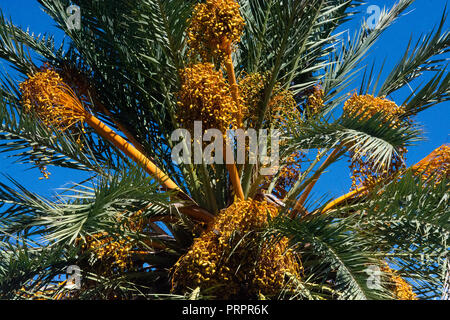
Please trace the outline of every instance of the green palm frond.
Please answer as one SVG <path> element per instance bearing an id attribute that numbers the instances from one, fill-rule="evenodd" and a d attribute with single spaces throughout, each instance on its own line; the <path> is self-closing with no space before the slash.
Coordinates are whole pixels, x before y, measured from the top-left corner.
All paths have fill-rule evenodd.
<path id="1" fill-rule="evenodd" d="M 443 30 L 447 15 L 446 9 L 444 9 L 442 18 L 439 25 L 436 30 L 433 30 L 429 33 L 423 36 L 421 40 L 417 42 L 415 46 L 411 48 L 411 39 L 402 58 L 396 65 L 388 76 L 378 92 L 378 96 L 386 96 L 406 85 L 418 77 L 424 72 L 429 71 L 441 71 L 446 69 L 444 62 L 449 59 L 442 58 L 437 57 L 449 51 L 450 41 L 450 32 Z"/>
<path id="2" fill-rule="evenodd" d="M 344 147 L 349 151 L 357 149 L 359 154 L 364 154 L 368 155 L 380 166 L 384 164 L 389 166 L 390 160 L 401 147 L 405 147 L 415 143 L 420 139 L 420 131 L 413 126 L 406 125 L 395 128 L 391 126 L 383 125 L 384 121 L 384 117 L 381 113 L 365 119 L 364 115 L 356 116 L 350 116 L 345 114 L 333 122 L 329 122 L 324 119 L 306 121 L 294 126 L 290 127 L 286 146 L 283 146 L 289 150 L 307 149 L 334 148 L 338 146 Z"/>
<path id="3" fill-rule="evenodd" d="M 410 116 L 415 114 L 442 102 L 449 101 L 450 89 L 450 73 L 447 72 L 447 68 L 445 68 L 440 72 L 439 72 L 434 76 L 417 91 L 413 91 L 403 104 L 406 108 L 407 112 L 406 111 L 405 116 Z"/>
<path id="4" fill-rule="evenodd" d="M 264 95 L 260 108 L 259 118 L 261 123 L 267 108 L 275 83 L 278 82 L 298 93 L 305 89 L 314 85 L 320 77 L 314 74 L 324 69 L 327 64 L 325 57 L 330 52 L 330 48 L 336 41 L 337 35 L 332 34 L 333 30 L 348 17 L 352 14 L 345 9 L 359 5 L 360 1 L 338 1 L 334 0 L 296 1 L 286 1 L 242 1 L 243 14 L 247 22 L 242 44 L 238 53 L 239 59 L 238 63 L 248 72 L 264 72 L 269 71 L 270 75 L 265 88 Z"/>
<path id="5" fill-rule="evenodd" d="M 80 185 L 69 189 L 59 195 L 56 201 L 45 199 L 28 191 L 16 181 L 10 178 L 17 190 L 1 184 L 1 201 L 14 207 L 6 207 L 3 213 L 4 218 L 8 220 L 2 223 L 11 227 L 10 233 L 23 232 L 33 227 L 35 233 L 43 236 L 48 240 L 62 241 L 71 243 L 79 237 L 102 231 L 110 232 L 116 229 L 118 222 L 117 218 L 121 215 L 125 218 L 135 212 L 145 208 L 142 216 L 150 218 L 167 212 L 167 195 L 157 193 L 157 185 L 153 184 L 151 178 L 146 177 L 140 171 L 112 174 L 107 177 L 99 178 L 93 187 Z M 41 227 L 45 227 L 44 234 Z"/>
<path id="6" fill-rule="evenodd" d="M 59 246 L 40 246 L 36 244 L 25 242 L 17 245 L 13 245 L 9 242 L 0 242 L 0 254 L 1 258 L 0 267 L 0 296 L 3 299 L 26 299 L 26 298 L 43 291 L 47 288 L 57 287 L 58 281 L 57 276 L 65 274 L 65 269 L 76 261 L 76 256 L 77 252 L 76 248 L 70 248 Z M 55 299 L 56 292 L 49 295 L 47 299 Z M 24 239 L 16 238 L 19 244 Z"/>
<path id="7" fill-rule="evenodd" d="M 295 220 L 284 218 L 274 221 L 272 228 L 277 232 L 292 239 L 292 246 L 301 254 L 305 274 L 323 275 L 323 282 L 329 281 L 331 285 L 340 295 L 334 298 L 346 299 L 381 299 L 386 293 L 383 289 L 379 292 L 369 289 L 365 269 L 370 265 L 376 263 L 373 257 L 368 254 L 367 250 L 364 250 L 365 240 L 349 230 L 346 226 L 345 221 L 339 221 L 331 216 L 318 215 L 313 217 Z"/>
<path id="8" fill-rule="evenodd" d="M 376 28 L 370 29 L 364 21 L 359 32 L 351 39 L 348 37 L 347 41 L 342 41 L 339 50 L 331 55 L 331 64 L 327 67 L 323 82 L 323 87 L 325 94 L 325 100 L 329 102 L 326 111 L 329 111 L 338 105 L 345 97 L 342 93 L 352 82 L 355 77 L 359 72 L 358 65 L 366 56 L 371 47 L 374 45 L 380 36 L 415 0 L 401 0 L 389 11 L 382 11 Z"/>
<path id="9" fill-rule="evenodd" d="M 350 205 L 337 210 L 336 215 L 350 215 L 347 224 L 361 232 L 368 241 L 372 243 L 372 250 L 380 250 L 386 253 L 387 260 L 398 268 L 403 274 L 412 280 L 411 284 L 418 293 L 439 298 L 442 294 L 442 278 L 441 271 L 445 266 L 445 260 L 449 255 L 448 244 L 450 233 L 450 215 L 448 195 L 448 180 L 443 179 L 437 186 L 433 183 L 425 184 L 411 174 L 407 174 L 398 181 L 394 181 L 381 189 L 375 191 L 362 203 Z"/>

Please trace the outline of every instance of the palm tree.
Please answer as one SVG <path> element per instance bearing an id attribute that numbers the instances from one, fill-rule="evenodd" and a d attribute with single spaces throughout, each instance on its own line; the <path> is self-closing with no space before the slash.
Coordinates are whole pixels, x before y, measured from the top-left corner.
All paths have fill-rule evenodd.
<path id="1" fill-rule="evenodd" d="M 404 159 L 408 147 L 422 138 L 415 114 L 449 99 L 449 77 L 442 54 L 449 51 L 449 33 L 444 30 L 446 11 L 439 25 L 415 44 L 411 44 L 385 80 L 371 68 L 365 70 L 359 91 L 347 93 L 357 76 L 360 63 L 379 37 L 414 1 L 400 0 L 391 10 L 382 12 L 377 27 L 372 29 L 364 22 L 356 36 L 346 41 L 336 29 L 350 19 L 361 0 L 205 0 L 130 0 L 124 1 L 76 0 L 82 15 L 81 30 L 67 24 L 69 0 L 38 0 L 67 37 L 67 43 L 57 46 L 52 37 L 34 36 L 0 16 L 0 57 L 21 74 L 22 79 L 4 74 L 1 81 L 0 126 L 1 151 L 13 153 L 21 163 L 30 163 L 48 178 L 48 165 L 85 171 L 87 178 L 62 190 L 55 198 L 45 198 L 30 191 L 9 175 L 10 185 L 0 184 L 0 297 L 10 299 L 171 299 L 183 298 L 304 299 L 428 299 L 444 297 L 445 280 L 448 276 L 449 204 L 448 186 L 450 146 L 444 145 L 415 165 L 406 168 Z M 269 176 L 261 174 L 263 165 L 252 163 L 175 163 L 172 159 L 174 129 L 184 128 L 191 134 L 196 119 L 206 128 L 231 129 L 278 129 L 281 133 L 279 168 Z M 335 199 L 311 197 L 312 190 L 324 171 L 343 158 L 350 159 L 353 183 L 350 192 Z M 423 74 L 433 74 L 432 78 L 417 86 L 405 101 L 393 102 L 390 94 L 406 86 L 414 86 Z M 62 279 L 70 265 L 81 269 L 81 285 L 73 290 L 72 277 Z"/>

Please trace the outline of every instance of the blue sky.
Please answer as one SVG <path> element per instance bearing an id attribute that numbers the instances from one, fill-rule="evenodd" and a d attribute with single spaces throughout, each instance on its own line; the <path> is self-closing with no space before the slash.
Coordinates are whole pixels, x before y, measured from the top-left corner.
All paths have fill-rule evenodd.
<path id="1" fill-rule="evenodd" d="M 371 65 L 374 60 L 379 65 L 386 59 L 384 75 L 390 70 L 403 54 L 411 34 L 414 42 L 418 40 L 423 33 L 428 33 L 440 20 L 447 0 L 416 0 L 407 14 L 402 17 L 389 29 L 383 35 L 371 51 L 368 57 L 363 64 Z M 49 180 L 40 180 L 41 175 L 38 169 L 26 170 L 28 166 L 13 164 L 14 158 L 7 158 L 6 154 L 0 154 L 0 173 L 6 173 L 12 176 L 31 190 L 48 197 L 57 188 L 71 181 L 75 182 L 83 180 L 84 174 L 72 170 L 49 167 L 51 175 Z M 410 148 L 407 157 L 407 164 L 410 165 L 418 161 L 437 147 L 449 141 L 449 102 L 434 107 L 423 112 L 414 119 L 423 126 L 426 140 Z M 5 16 L 12 19 L 15 24 L 36 34 L 49 33 L 55 35 L 56 42 L 60 43 L 63 36 L 62 32 L 55 27 L 53 22 L 41 9 L 36 0 L 0 0 L 0 8 Z M 324 174 L 319 181 L 315 190 L 317 196 L 325 193 L 329 196 L 335 196 L 347 192 L 350 184 L 350 179 L 346 161 L 342 161 L 330 168 L 330 171 Z M 362 19 L 371 16 L 366 12 L 367 6 L 374 5 L 390 8 L 397 1 L 391 0 L 367 0 L 367 4 L 359 9 L 363 12 L 356 17 L 354 22 L 350 22 L 347 26 L 352 34 L 358 27 Z M 409 89 L 405 88 L 391 97 L 398 103 L 402 102 L 410 93 Z M 360 83 L 356 82 L 348 91 L 358 88 Z M 10 71 L 4 62 L 0 62 L 1 68 Z M 5 182 L 6 179 L 0 176 L 0 181 Z M 445 28 L 448 29 L 449 23 L 448 21 Z"/>

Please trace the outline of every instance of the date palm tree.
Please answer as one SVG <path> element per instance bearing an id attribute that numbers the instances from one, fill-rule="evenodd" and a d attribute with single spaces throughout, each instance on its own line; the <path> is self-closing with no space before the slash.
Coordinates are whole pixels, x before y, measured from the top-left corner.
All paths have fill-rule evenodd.
<path id="1" fill-rule="evenodd" d="M 38 0 L 40 4 L 66 36 L 66 42 L 57 45 L 51 36 L 35 36 L 0 16 L 0 58 L 18 71 L 14 75 L 3 72 L 0 89 L 0 150 L 17 157 L 18 162 L 40 169 L 46 179 L 51 166 L 79 170 L 87 178 L 66 188 L 52 198 L 33 193 L 8 174 L 9 184 L 0 183 L 0 298 L 15 299 L 428 299 L 444 297 L 448 279 L 449 201 L 448 187 L 450 147 L 445 144 L 409 168 L 404 161 L 409 146 L 420 140 L 422 134 L 414 117 L 421 111 L 449 100 L 449 77 L 443 55 L 449 51 L 449 34 L 444 27 L 446 11 L 435 29 L 409 48 L 385 78 L 372 67 L 361 70 L 360 64 L 384 31 L 412 4 L 414 0 L 400 0 L 389 11 L 382 11 L 375 29 L 364 23 L 352 38 L 338 31 L 363 3 L 357 0 L 189 0 L 131 0 L 111 2 L 104 0 Z M 280 132 L 279 165 L 268 175 L 262 175 L 267 164 L 233 161 L 178 163 L 172 157 L 178 142 L 171 138 L 177 128 L 193 134 L 195 120 L 205 128 L 218 128 L 224 135 L 228 129 L 276 129 Z M 312 191 L 323 172 L 342 159 L 349 159 L 353 183 L 348 193 L 336 198 L 315 198 Z M 74 2 L 81 12 L 80 29 L 69 23 L 67 9 Z M 393 101 L 390 95 L 408 85 L 413 93 L 404 101 Z M 185 151 L 192 143 L 204 148 L 206 144 L 186 137 L 180 142 Z M 68 266 L 77 266 L 82 280 L 71 274 L 66 279 Z M 359 90 L 350 90 L 360 71 L 363 75 Z M 237 151 L 226 149 L 224 159 Z M 433 74 L 418 85 L 423 74 Z M 277 150 L 269 142 L 267 152 Z"/>

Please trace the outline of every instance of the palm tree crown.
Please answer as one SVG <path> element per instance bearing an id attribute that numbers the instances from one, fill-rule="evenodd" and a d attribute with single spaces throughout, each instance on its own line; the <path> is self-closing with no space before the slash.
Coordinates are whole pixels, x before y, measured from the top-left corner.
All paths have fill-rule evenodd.
<path id="1" fill-rule="evenodd" d="M 449 52 L 449 31 L 444 31 L 445 11 L 438 27 L 409 49 L 384 79 L 366 68 L 359 91 L 350 90 L 361 62 L 382 33 L 415 1 L 400 0 L 388 11 L 382 11 L 376 28 L 369 28 L 365 21 L 354 38 L 346 42 L 337 31 L 363 2 L 356 0 L 166 0 L 120 0 L 113 6 L 106 0 L 38 0 L 69 40 L 58 48 L 51 37 L 39 37 L 24 31 L 0 16 L 0 58 L 9 63 L 22 75 L 22 79 L 5 74 L 0 84 L 0 152 L 11 152 L 23 163 L 31 163 L 48 178 L 50 165 L 84 171 L 88 178 L 65 189 L 53 199 L 34 194 L 9 175 L 10 185 L 0 183 L 0 297 L 11 299 L 152 299 L 157 298 L 268 299 L 402 299 L 437 298 L 444 297 L 448 270 L 450 145 L 443 145 L 414 166 L 405 166 L 408 147 L 422 138 L 415 116 L 420 112 L 449 99 L 449 77 L 442 54 Z M 352 181 L 350 192 L 334 199 L 312 199 L 315 184 L 331 165 L 345 158 L 350 162 Z M 278 165 L 252 161 L 252 143 L 225 144 L 229 132 L 268 132 L 268 144 L 257 146 L 269 155 L 278 155 Z M 200 156 L 200 161 L 173 161 L 176 148 L 187 150 L 211 150 L 212 163 Z M 404 101 L 393 101 L 391 93 L 411 85 L 425 73 L 434 74 Z M 66 9 L 74 1 L 83 15 L 79 29 L 70 26 Z M 62 282 L 58 279 L 71 265 L 81 269 L 82 282 L 74 289 L 70 277 Z M 213 128 L 220 133 L 209 141 L 198 139 L 196 125 L 201 124 L 201 136 Z M 185 132 L 181 140 L 174 140 L 175 132 Z"/>

